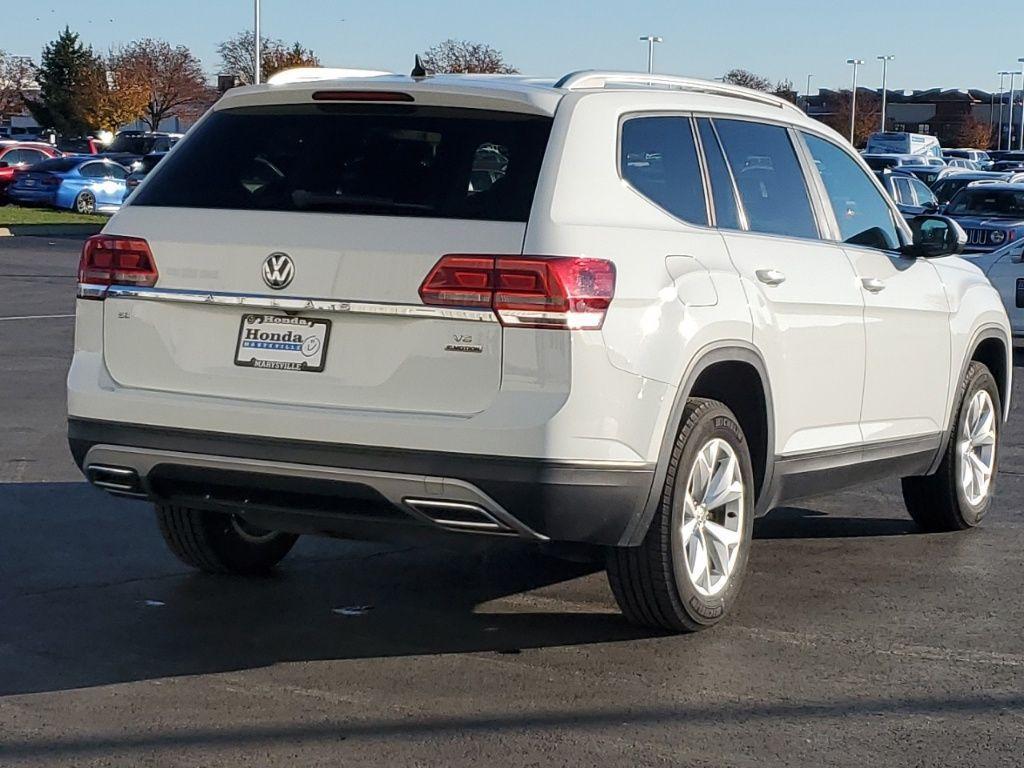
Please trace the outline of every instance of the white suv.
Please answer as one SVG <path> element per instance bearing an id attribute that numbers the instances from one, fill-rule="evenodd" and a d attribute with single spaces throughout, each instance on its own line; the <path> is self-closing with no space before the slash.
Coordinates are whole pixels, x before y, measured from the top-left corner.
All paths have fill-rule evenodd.
<path id="1" fill-rule="evenodd" d="M 472 533 L 604 548 L 613 592 L 630 620 L 671 630 L 693 630 L 716 623 L 736 599 L 750 547 L 753 518 L 786 501 L 886 476 L 901 477 L 909 514 L 927 530 L 976 526 L 989 505 L 997 466 L 997 445 L 1011 390 L 1010 332 L 1000 298 L 979 270 L 956 257 L 965 235 L 952 221 L 930 215 L 907 226 L 861 159 L 839 136 L 783 100 L 729 85 L 661 76 L 582 72 L 556 82 L 507 77 L 303 76 L 231 91 L 184 138 L 82 252 L 74 361 L 69 374 L 69 437 L 74 457 L 92 483 L 111 492 L 152 499 L 167 544 L 185 563 L 210 572 L 259 573 L 276 565 L 301 534 L 398 537 Z"/>

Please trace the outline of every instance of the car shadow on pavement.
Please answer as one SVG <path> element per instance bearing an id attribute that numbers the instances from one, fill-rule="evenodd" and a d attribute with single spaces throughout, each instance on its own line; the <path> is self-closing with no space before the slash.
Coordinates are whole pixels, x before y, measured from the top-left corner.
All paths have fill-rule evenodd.
<path id="1" fill-rule="evenodd" d="M 611 642 L 659 635 L 628 624 L 616 610 L 597 564 L 556 560 L 517 542 L 498 542 L 466 551 L 303 538 L 275 575 L 257 580 L 192 573 L 166 552 L 151 511 L 143 503 L 114 499 L 81 483 L 0 484 L 0 696 L 77 688 L 173 676 L 224 672 L 288 662 L 471 652 L 515 655 L 523 649 Z M 576 579 L 586 580 L 593 600 L 577 591 L 547 592 Z"/>
<path id="2" fill-rule="evenodd" d="M 210 576 L 189 571 L 166 551 L 150 507 L 142 502 L 115 499 L 82 483 L 0 484 L 0 696 L 62 690 L 177 676 L 229 672 L 283 663 L 459 653 L 517 654 L 526 649 L 585 645 L 659 637 L 660 633 L 632 626 L 619 614 L 598 563 L 566 563 L 520 543 L 500 541 L 468 550 L 346 542 L 305 537 L 274 576 L 258 579 Z M 834 518 L 806 509 L 781 509 L 757 523 L 756 539 L 815 539 L 915 533 L 914 524 L 903 520 Z"/>

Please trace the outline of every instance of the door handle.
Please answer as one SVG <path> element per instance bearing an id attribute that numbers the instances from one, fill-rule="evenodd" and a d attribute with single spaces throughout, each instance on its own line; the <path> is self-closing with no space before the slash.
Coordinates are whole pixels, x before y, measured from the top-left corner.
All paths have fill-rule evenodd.
<path id="1" fill-rule="evenodd" d="M 861 280 L 863 288 L 870 293 L 878 293 L 885 289 L 885 283 L 881 280 L 877 278 L 862 278 Z"/>
<path id="2" fill-rule="evenodd" d="M 778 270 L 774 269 L 762 269 L 756 271 L 755 274 L 759 281 L 766 285 L 773 286 L 777 286 L 785 282 L 786 278 L 785 274 Z"/>

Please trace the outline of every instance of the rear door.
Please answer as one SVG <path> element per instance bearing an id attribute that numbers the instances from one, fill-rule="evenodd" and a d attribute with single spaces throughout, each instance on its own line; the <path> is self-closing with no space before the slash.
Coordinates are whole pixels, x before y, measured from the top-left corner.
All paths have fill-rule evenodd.
<path id="1" fill-rule="evenodd" d="M 791 133 L 786 127 L 751 121 L 716 119 L 712 121 L 732 172 L 741 208 L 743 230 L 722 230 L 730 256 L 743 278 L 754 319 L 754 344 L 764 354 L 772 383 L 777 455 L 792 455 L 860 444 L 859 422 L 864 370 L 863 301 L 850 264 L 841 248 L 823 239 Z M 704 136 L 705 154 L 710 141 Z"/>
<path id="2" fill-rule="evenodd" d="M 502 332 L 491 310 L 424 307 L 417 290 L 436 262 L 445 254 L 520 254 L 551 118 L 510 112 L 378 104 L 294 104 L 221 110 L 210 115 L 148 177 L 107 230 L 147 239 L 160 274 L 155 289 L 106 300 L 104 354 L 113 379 L 125 386 L 290 405 L 467 415 L 486 409 L 501 384 Z"/>

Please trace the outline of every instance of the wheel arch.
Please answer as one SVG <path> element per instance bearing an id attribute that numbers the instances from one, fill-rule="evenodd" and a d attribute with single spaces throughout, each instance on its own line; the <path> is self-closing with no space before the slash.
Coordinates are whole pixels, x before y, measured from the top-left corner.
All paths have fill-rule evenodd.
<path id="1" fill-rule="evenodd" d="M 987 324 L 975 331 L 962 361 L 953 396 L 948 408 L 949 418 L 940 446 L 927 474 L 932 474 L 937 471 L 948 445 L 960 397 L 960 389 L 968 368 L 971 362 L 981 362 L 987 366 L 995 379 L 1001 402 L 1002 416 L 1005 424 L 1009 417 L 1012 392 L 1013 346 L 1005 329 L 995 324 Z"/>
<path id="2" fill-rule="evenodd" d="M 774 470 L 774 414 L 771 388 L 766 366 L 758 350 L 747 342 L 735 340 L 707 345 L 698 353 L 688 369 L 676 394 L 662 439 L 651 490 L 641 515 L 632 522 L 623 535 L 621 546 L 638 546 L 643 540 L 659 504 L 675 440 L 681 427 L 682 413 L 689 398 L 699 396 L 721 401 L 734 412 L 746 436 L 751 454 L 757 492 L 756 515 L 767 513 Z M 750 398 L 751 386 L 758 397 Z"/>

